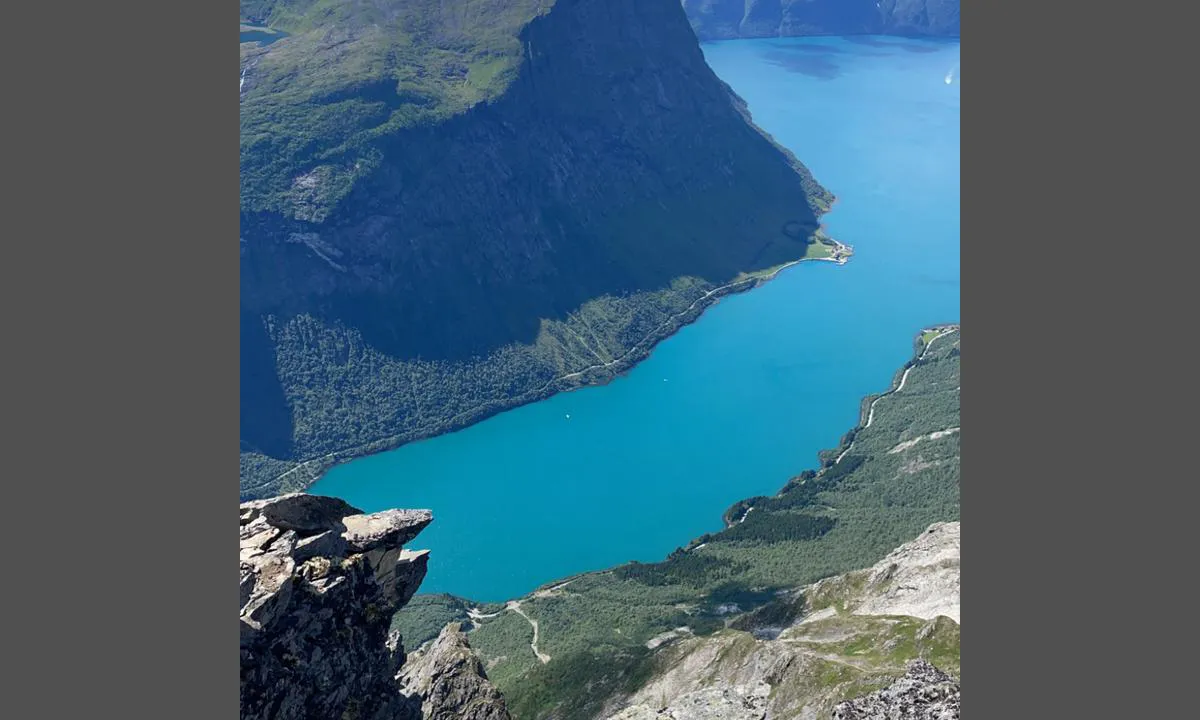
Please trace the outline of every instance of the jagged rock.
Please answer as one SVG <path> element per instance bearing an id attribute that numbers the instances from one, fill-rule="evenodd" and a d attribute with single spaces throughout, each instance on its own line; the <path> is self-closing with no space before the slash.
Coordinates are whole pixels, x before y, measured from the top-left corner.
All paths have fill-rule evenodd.
<path id="1" fill-rule="evenodd" d="M 874 693 L 837 704 L 832 713 L 833 720 L 950 720 L 957 720 L 960 716 L 960 685 L 952 678 L 924 660 L 916 660 L 909 664 L 906 674 L 890 686 Z"/>
<path id="2" fill-rule="evenodd" d="M 450 623 L 424 651 L 416 655 L 402 669 L 397 678 L 404 693 L 411 697 L 411 706 L 423 720 L 509 720 L 510 716 L 501 695 L 488 680 L 482 663 L 469 647 L 466 636 L 459 623 Z"/>
<path id="3" fill-rule="evenodd" d="M 244 503 L 241 507 L 241 522 L 244 526 L 262 516 L 271 527 L 287 530 L 293 530 L 305 535 L 332 529 L 345 517 L 362 515 L 362 511 L 337 498 L 296 493 L 292 493 L 268 499 Z"/>
<path id="4" fill-rule="evenodd" d="M 401 547 L 432 519 L 428 511 L 392 511 L 366 515 L 337 498 L 295 494 L 241 505 L 241 718 L 281 720 L 317 718 L 352 720 L 397 720 L 411 718 L 408 699 L 399 693 L 393 676 L 403 657 L 387 647 L 392 613 L 416 591 L 426 572 L 428 551 L 414 552 Z M 362 528 L 368 528 L 370 551 L 361 551 Z"/>
<path id="5" fill-rule="evenodd" d="M 353 549 L 365 551 L 382 546 L 399 546 L 411 540 L 432 521 L 432 514 L 426 510 L 389 510 L 369 515 L 357 515 L 343 519 L 346 529 L 342 535 Z"/>
<path id="6" fill-rule="evenodd" d="M 390 603 L 398 607 L 408 602 L 414 594 L 426 572 L 428 551 L 412 551 L 401 549 L 377 548 L 363 555 L 374 571 L 377 582 L 383 590 Z"/>
<path id="7" fill-rule="evenodd" d="M 347 551 L 348 544 L 344 537 L 337 530 L 333 529 L 298 541 L 292 555 L 296 560 L 301 562 L 319 556 L 341 556 Z"/>
<path id="8" fill-rule="evenodd" d="M 873 567 L 854 571 L 780 594 L 777 608 L 707 636 L 679 635 L 655 646 L 654 674 L 636 691 L 619 701 L 620 712 L 607 715 L 609 720 L 758 720 L 766 718 L 828 718 L 840 700 L 869 688 L 885 687 L 907 670 L 895 653 L 905 647 L 906 658 L 932 658 L 953 672 L 958 672 L 960 524 L 935 523 L 917 538 L 901 546 Z M 924 662 L 907 669 L 909 679 L 891 686 L 892 695 L 922 679 L 930 688 L 919 688 L 920 703 L 904 707 L 936 709 L 931 715 L 834 715 L 843 720 L 886 720 L 903 717 L 907 720 L 957 719 L 958 688 L 937 684 L 950 677 Z M 868 705 L 845 705 L 845 713 L 872 711 L 884 706 L 873 701 Z M 773 624 L 770 634 L 758 634 L 763 622 Z M 953 706 L 938 703 L 953 698 Z"/>
<path id="9" fill-rule="evenodd" d="M 399 634 L 390 630 L 392 614 L 414 595 L 426 573 L 429 553 L 402 548 L 433 520 L 428 510 L 390 510 L 366 515 L 337 498 L 294 494 L 241 504 L 240 615 L 241 659 L 241 719 L 246 720 L 367 720 L 509 720 L 502 697 L 492 685 L 458 629 L 448 630 L 409 668 Z M 405 677 L 405 691 L 399 686 L 398 671 Z"/>

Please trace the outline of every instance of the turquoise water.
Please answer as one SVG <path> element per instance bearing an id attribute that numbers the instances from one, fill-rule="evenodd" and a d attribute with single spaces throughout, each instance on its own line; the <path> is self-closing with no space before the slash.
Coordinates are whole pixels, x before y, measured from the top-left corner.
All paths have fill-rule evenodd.
<path id="1" fill-rule="evenodd" d="M 450 592 L 486 602 L 516 597 L 558 577 L 633 560 L 656 561 L 697 535 L 720 529 L 720 513 L 739 498 L 776 492 L 790 477 L 815 464 L 818 450 L 832 446 L 856 421 L 860 398 L 886 389 L 894 372 L 910 357 L 913 337 L 925 325 L 959 320 L 959 44 L 889 38 L 736 40 L 704 46 L 710 66 L 748 102 L 756 121 L 799 157 L 839 200 L 825 221 L 831 235 L 856 247 L 849 264 L 802 263 L 752 292 L 724 298 L 696 322 L 662 343 L 634 371 L 606 386 L 582 389 L 509 411 L 472 427 L 335 468 L 309 491 L 340 496 L 368 511 L 397 507 L 430 507 L 436 520 L 413 545 L 432 549 L 430 568 L 421 592 Z"/>

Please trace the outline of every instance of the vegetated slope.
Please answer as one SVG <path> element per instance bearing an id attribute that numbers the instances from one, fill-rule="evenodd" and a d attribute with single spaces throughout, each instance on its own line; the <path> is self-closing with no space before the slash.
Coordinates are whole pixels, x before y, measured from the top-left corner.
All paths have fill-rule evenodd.
<path id="1" fill-rule="evenodd" d="M 504 409 L 586 383 L 605 381 L 644 357 L 651 347 L 725 293 L 754 285 L 747 275 L 817 252 L 817 216 L 832 200 L 793 156 L 751 124 L 743 102 L 709 70 L 678 0 L 372 0 L 243 0 L 242 22 L 274 29 L 270 42 L 241 45 L 241 470 L 243 498 L 304 487 L 334 462 L 467 425 Z"/>
<path id="2" fill-rule="evenodd" d="M 913 360 L 896 374 L 891 392 L 864 400 L 860 427 L 847 434 L 839 448 L 822 453 L 820 470 L 803 472 L 774 497 L 757 497 L 736 504 L 726 513 L 727 529 L 697 539 L 658 564 L 634 563 L 553 583 L 519 601 L 523 616 L 499 606 L 474 608 L 445 596 L 415 599 L 395 620 L 410 648 L 428 640 L 446 621 L 473 619 L 478 627 L 470 634 L 472 646 L 482 655 L 490 677 L 504 692 L 510 710 L 517 719 L 552 718 L 567 720 L 601 717 L 647 684 L 659 670 L 655 658 L 656 644 L 677 636 L 704 637 L 732 625 L 746 629 L 792 622 L 801 606 L 792 601 L 795 589 L 834 575 L 869 566 L 937 522 L 959 520 L 959 331 L 952 326 L 921 334 Z M 531 620 L 538 623 L 538 652 L 551 658 L 544 664 L 533 652 Z M 914 632 L 925 626 L 908 623 L 895 631 Z"/>
<path id="3" fill-rule="evenodd" d="M 715 40 L 735 38 L 822 35 L 889 34 L 893 35 L 958 37 L 960 33 L 960 0 L 681 0 L 698 37 L 702 40 Z"/>
<path id="4" fill-rule="evenodd" d="M 960 632 L 958 621 L 960 544 L 959 523 L 935 523 L 917 539 L 899 547 L 874 567 L 829 579 L 784 595 L 758 612 L 738 618 L 731 626 L 706 637 L 691 636 L 689 628 L 680 628 L 655 647 L 652 678 L 632 696 L 611 720 L 649 720 L 656 717 L 684 720 L 718 717 L 728 720 L 772 718 L 829 718 L 837 704 L 885 687 L 908 672 L 912 661 L 925 661 L 954 675 L 959 674 Z M 941 693 L 916 697 L 916 705 L 927 705 Z"/>

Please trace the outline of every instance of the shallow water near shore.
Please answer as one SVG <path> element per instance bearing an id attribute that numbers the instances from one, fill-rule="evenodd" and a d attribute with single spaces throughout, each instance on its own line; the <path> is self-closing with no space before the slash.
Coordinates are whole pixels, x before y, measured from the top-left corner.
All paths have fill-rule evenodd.
<path id="1" fill-rule="evenodd" d="M 578 390 L 506 412 L 464 430 L 337 466 L 308 491 L 342 497 L 369 512 L 397 506 L 430 508 L 436 520 L 412 545 L 433 551 L 422 592 L 449 592 L 485 602 L 517 597 L 551 580 L 632 560 L 656 561 L 700 534 L 720 529 L 722 511 L 739 498 L 776 492 L 791 476 L 816 465 L 816 454 L 856 424 L 861 397 L 886 390 L 895 372 L 911 355 L 913 338 L 925 326 L 959 320 L 959 42 L 872 37 L 739 40 L 703 45 L 710 66 L 747 101 L 756 122 L 797 155 L 839 200 L 824 220 L 828 234 L 856 248 L 849 264 L 801 263 L 753 291 L 724 298 L 694 323 L 658 345 L 648 359 L 608 385 Z"/>

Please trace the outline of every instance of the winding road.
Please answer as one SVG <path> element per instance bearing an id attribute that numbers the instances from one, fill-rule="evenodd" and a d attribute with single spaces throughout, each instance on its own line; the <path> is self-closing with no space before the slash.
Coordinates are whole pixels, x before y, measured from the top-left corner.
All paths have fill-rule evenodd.
<path id="1" fill-rule="evenodd" d="M 867 419 L 862 429 L 869 428 L 872 424 L 876 405 L 879 401 L 890 395 L 901 391 L 904 387 L 908 377 L 915 365 L 915 363 L 906 368 L 897 387 L 880 395 L 870 405 Z M 918 361 L 924 358 L 930 348 L 937 340 L 958 332 L 959 327 L 954 327 L 935 336 L 928 341 L 917 359 Z M 853 448 L 856 441 L 852 441 L 848 447 L 835 459 L 834 465 L 840 462 Z"/>
<path id="2" fill-rule="evenodd" d="M 538 622 L 530 617 L 521 609 L 521 605 L 519 601 L 509 601 L 505 607 L 511 610 L 522 616 L 529 622 L 533 629 L 533 638 L 530 644 L 531 649 L 537 658 L 544 664 L 548 663 L 551 659 L 550 655 L 542 653 L 538 648 L 539 632 Z"/>

